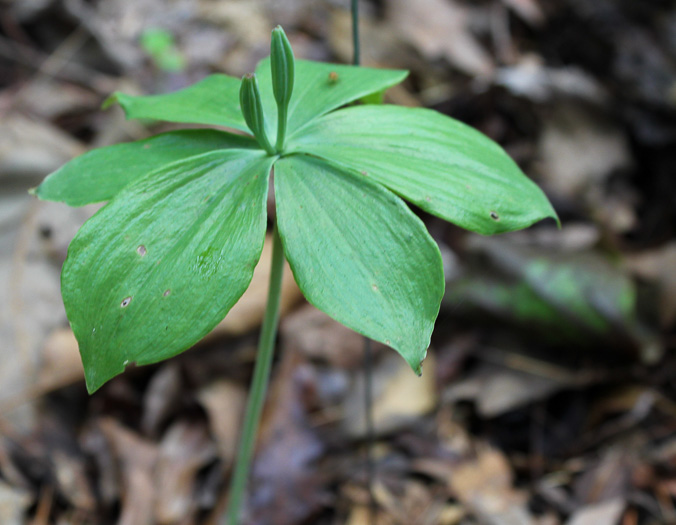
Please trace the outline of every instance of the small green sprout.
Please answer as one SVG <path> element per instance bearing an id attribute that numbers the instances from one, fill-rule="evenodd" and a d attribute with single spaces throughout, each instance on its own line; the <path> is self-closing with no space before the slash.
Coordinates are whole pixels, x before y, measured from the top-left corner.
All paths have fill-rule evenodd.
<path id="1" fill-rule="evenodd" d="M 141 35 L 140 44 L 143 49 L 152 59 L 158 69 L 167 72 L 181 72 L 185 67 L 185 60 L 176 47 L 174 36 L 169 32 L 163 29 L 155 28 L 151 28 L 144 31 Z"/>

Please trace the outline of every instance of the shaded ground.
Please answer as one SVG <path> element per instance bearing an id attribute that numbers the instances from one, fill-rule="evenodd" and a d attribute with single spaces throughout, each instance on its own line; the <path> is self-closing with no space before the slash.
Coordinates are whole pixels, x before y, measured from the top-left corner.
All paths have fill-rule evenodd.
<path id="1" fill-rule="evenodd" d="M 524 524 L 623 525 L 676 523 L 676 361 L 673 356 L 676 337 L 676 9 L 671 1 L 583 0 L 384 0 L 362 4 L 363 64 L 410 69 L 410 78 L 387 94 L 389 102 L 431 107 L 471 124 L 498 141 L 546 191 L 560 215 L 564 228 L 546 222 L 524 232 L 485 239 L 431 217 L 423 217 L 446 258 L 447 292 L 422 379 L 416 378 L 393 351 L 375 346 L 373 477 L 371 488 L 376 524 Z M 113 91 L 152 93 L 176 90 L 216 70 L 240 76 L 267 54 L 270 28 L 283 24 L 299 57 L 349 63 L 352 50 L 347 2 L 161 0 L 7 0 L 0 4 L 0 275 L 0 460 L 0 524 L 212 524 L 223 508 L 265 295 L 267 254 L 244 301 L 203 344 L 168 363 L 128 371 L 88 398 L 76 348 L 60 303 L 58 274 L 71 236 L 95 208 L 74 210 L 33 200 L 26 191 L 59 165 L 89 148 L 144 137 L 167 127 L 124 121 L 119 110 L 99 111 L 100 103 Z M 303 303 L 289 279 L 272 391 L 261 431 L 247 520 L 256 524 L 370 524 L 361 338 Z M 151 28 L 165 29 L 174 41 L 164 51 L 153 48 Z"/>

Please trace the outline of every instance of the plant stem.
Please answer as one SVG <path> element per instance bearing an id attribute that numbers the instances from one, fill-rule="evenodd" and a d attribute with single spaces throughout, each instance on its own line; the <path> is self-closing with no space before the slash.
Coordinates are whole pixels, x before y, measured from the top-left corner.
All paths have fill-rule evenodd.
<path id="1" fill-rule="evenodd" d="M 273 232 L 273 247 L 267 304 L 258 347 L 258 352 L 248 400 L 235 468 L 231 481 L 228 506 L 225 525 L 238 525 L 251 465 L 258 427 L 269 380 L 279 317 L 279 310 L 284 260 L 282 244 L 275 224 Z"/>
<path id="2" fill-rule="evenodd" d="M 367 488 L 369 496 L 369 522 L 371 525 L 375 523 L 377 507 L 372 488 L 375 474 L 375 464 L 373 458 L 373 444 L 375 440 L 375 434 L 373 418 L 373 364 L 371 340 L 364 336 L 364 358 L 363 356 L 365 379 L 365 386 L 364 407 L 366 423 L 366 466 Z M 360 66 L 359 10 L 358 0 L 352 0 L 351 4 L 352 10 L 353 59 L 353 65 Z"/>
<path id="3" fill-rule="evenodd" d="M 360 66 L 360 51 L 359 28 L 359 17 L 358 0 L 352 0 L 351 5 L 352 16 L 353 52 L 353 65 Z"/>
<path id="4" fill-rule="evenodd" d="M 283 153 L 287 123 L 287 105 L 278 105 L 278 125 L 277 130 L 276 149 L 278 154 Z"/>

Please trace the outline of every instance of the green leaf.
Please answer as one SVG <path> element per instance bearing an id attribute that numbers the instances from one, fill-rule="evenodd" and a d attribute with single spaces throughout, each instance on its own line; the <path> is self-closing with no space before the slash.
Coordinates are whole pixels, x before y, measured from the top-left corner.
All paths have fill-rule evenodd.
<path id="1" fill-rule="evenodd" d="M 304 156 L 291 156 L 278 161 L 275 166 L 275 189 L 279 229 L 286 255 L 297 283 L 310 302 L 333 318 L 359 333 L 386 344 L 397 350 L 418 374 L 426 352 L 444 289 L 444 278 L 439 250 L 422 223 L 400 199 L 389 191 L 347 170 L 318 159 Z"/>
<path id="2" fill-rule="evenodd" d="M 104 109 L 116 102 L 122 107 L 128 119 L 149 119 L 183 123 L 191 123 L 222 126 L 248 132 L 249 130 L 240 111 L 239 100 L 240 80 L 231 76 L 220 74 L 214 74 L 191 86 L 168 94 L 140 96 L 133 96 L 118 92 L 110 96 L 104 103 Z"/>
<path id="3" fill-rule="evenodd" d="M 257 150 L 220 150 L 169 165 L 128 186 L 84 225 L 71 243 L 62 274 L 62 293 L 67 314 L 79 344 L 88 390 L 93 392 L 109 379 L 122 372 L 128 363 L 147 364 L 161 361 L 185 350 L 204 336 L 222 319 L 247 288 L 262 249 L 266 226 L 266 208 L 269 172 L 274 159 Z"/>
<path id="4" fill-rule="evenodd" d="M 247 137 L 214 130 L 184 130 L 161 134 L 144 140 L 114 145 L 93 150 L 75 158 L 48 176 L 33 192 L 42 200 L 59 201 L 72 206 L 77 206 L 110 200 L 125 187 L 134 181 L 167 164 L 214 150 L 232 148 L 258 148 L 256 142 Z"/>
<path id="5" fill-rule="evenodd" d="M 552 253 L 551 249 L 521 246 L 502 239 L 475 239 L 470 245 L 468 265 L 460 277 L 449 285 L 445 300 L 460 315 L 475 313 L 484 320 L 487 315 L 520 328 L 531 337 L 540 337 L 557 346 L 574 345 L 578 348 L 609 347 L 619 352 L 637 344 L 644 337 L 636 313 L 636 292 L 634 284 L 622 270 L 614 266 L 601 254 L 594 252 Z"/>
<path id="6" fill-rule="evenodd" d="M 323 63 L 304 60 L 295 60 L 295 85 L 288 110 L 287 136 L 318 117 L 340 107 L 374 93 L 380 92 L 399 83 L 409 74 L 403 70 L 380 69 Z M 272 137 L 276 137 L 277 129 L 277 111 L 272 86 L 270 59 L 266 58 L 260 62 L 256 69 L 264 107 L 268 136 L 274 144 Z"/>
<path id="7" fill-rule="evenodd" d="M 382 184 L 426 211 L 470 230 L 485 234 L 491 234 L 521 229 L 547 217 L 556 218 L 556 214 L 544 194 L 518 167 L 500 146 L 469 126 L 431 110 L 389 106 L 352 106 L 316 120 L 289 138 L 287 150 L 317 155 L 353 169 Z"/>
<path id="8" fill-rule="evenodd" d="M 409 73 L 401 70 L 378 69 L 295 60 L 295 86 L 288 110 L 287 134 L 295 131 L 316 117 L 361 98 L 388 88 L 402 81 Z M 223 126 L 249 132 L 248 128 L 241 114 L 239 103 L 240 80 L 226 75 L 216 74 L 208 77 L 194 85 L 170 94 L 143 96 L 132 96 L 117 92 L 104 103 L 104 108 L 116 102 L 121 105 L 129 119 L 142 118 L 184 123 L 194 123 Z M 277 131 L 277 110 L 272 85 L 270 57 L 260 62 L 256 69 L 265 115 L 267 135 L 273 144 Z"/>

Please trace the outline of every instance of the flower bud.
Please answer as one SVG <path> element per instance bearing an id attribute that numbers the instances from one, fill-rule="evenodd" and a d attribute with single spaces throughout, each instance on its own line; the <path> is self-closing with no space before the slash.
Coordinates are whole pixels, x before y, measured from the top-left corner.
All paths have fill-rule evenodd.
<path id="1" fill-rule="evenodd" d="M 295 62 L 292 48 L 281 26 L 277 26 L 272 32 L 271 43 L 271 67 L 273 91 L 277 104 L 284 107 L 284 113 L 289 103 L 293 91 L 294 83 Z"/>
<path id="2" fill-rule="evenodd" d="M 265 122 L 261 99 L 255 74 L 251 73 L 243 76 L 240 89 L 240 104 L 243 116 L 248 126 L 261 147 L 267 151 L 271 155 L 275 153 L 267 137 L 265 130 Z"/>

